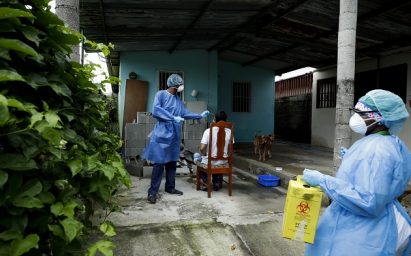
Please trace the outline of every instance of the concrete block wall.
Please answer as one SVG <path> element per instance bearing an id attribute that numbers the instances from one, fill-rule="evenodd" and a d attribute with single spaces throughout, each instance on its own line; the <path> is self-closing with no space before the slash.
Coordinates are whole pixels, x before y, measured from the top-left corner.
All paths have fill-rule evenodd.
<path id="1" fill-rule="evenodd" d="M 145 148 L 148 144 L 149 140 L 149 135 L 152 131 L 156 122 L 156 119 L 152 117 L 151 113 L 147 112 L 136 112 L 136 123 L 127 123 L 125 127 L 125 157 L 135 156 L 138 155 L 142 156 Z"/>
<path id="2" fill-rule="evenodd" d="M 182 138 L 183 138 L 184 142 L 185 149 L 190 151 L 193 152 L 199 152 L 199 147 L 201 140 L 203 134 L 207 127 L 207 123 L 206 119 L 201 119 L 199 120 L 188 120 L 184 122 L 184 130 Z"/>
<path id="3" fill-rule="evenodd" d="M 144 151 L 144 148 L 148 145 L 150 133 L 152 132 L 157 121 L 149 112 L 138 112 L 136 118 L 136 123 L 127 123 L 125 127 L 125 157 L 135 156 L 138 155 L 142 155 Z M 185 149 L 194 152 L 199 152 L 199 147 L 203 133 L 207 127 L 207 119 L 201 119 L 199 120 L 187 120 L 183 123 L 182 130 L 182 135 L 181 137 L 184 141 Z"/>

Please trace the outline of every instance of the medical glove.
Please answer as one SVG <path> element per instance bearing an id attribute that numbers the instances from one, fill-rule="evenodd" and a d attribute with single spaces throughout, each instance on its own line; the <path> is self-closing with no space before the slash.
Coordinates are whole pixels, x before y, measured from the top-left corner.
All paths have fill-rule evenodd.
<path id="1" fill-rule="evenodd" d="M 178 123 L 185 121 L 183 120 L 185 119 L 179 116 L 175 116 L 174 119 L 175 122 Z"/>
<path id="2" fill-rule="evenodd" d="M 204 110 L 201 114 L 202 118 L 204 118 L 208 116 L 210 112 L 207 110 L 205 112 Z"/>
<path id="3" fill-rule="evenodd" d="M 201 161 L 202 157 L 201 157 L 200 153 L 194 153 L 193 157 L 194 159 L 194 161 Z"/>
<path id="4" fill-rule="evenodd" d="M 341 147 L 340 151 L 340 155 L 342 159 L 343 158 L 347 151 L 347 148 L 343 147 Z"/>
<path id="5" fill-rule="evenodd" d="M 302 179 L 303 180 L 309 184 L 311 186 L 318 186 L 323 178 L 324 176 L 325 175 L 319 172 L 319 171 L 307 169 L 304 169 Z"/>

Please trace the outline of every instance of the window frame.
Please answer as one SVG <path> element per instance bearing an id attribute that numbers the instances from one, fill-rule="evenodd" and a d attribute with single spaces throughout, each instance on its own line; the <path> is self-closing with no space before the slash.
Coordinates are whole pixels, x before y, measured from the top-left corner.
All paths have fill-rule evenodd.
<path id="1" fill-rule="evenodd" d="M 317 80 L 316 104 L 316 108 L 318 109 L 323 108 L 334 108 L 336 107 L 337 85 L 336 77 L 333 77 L 329 78 L 321 79 Z"/>
<path id="2" fill-rule="evenodd" d="M 232 83 L 232 111 L 238 113 L 250 113 L 251 111 L 251 81 L 241 80 L 233 80 Z"/>

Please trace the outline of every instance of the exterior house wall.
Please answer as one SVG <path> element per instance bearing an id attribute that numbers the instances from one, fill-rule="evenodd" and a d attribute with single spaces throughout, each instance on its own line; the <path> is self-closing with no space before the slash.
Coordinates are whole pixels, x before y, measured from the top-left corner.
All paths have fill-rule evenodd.
<path id="1" fill-rule="evenodd" d="M 215 111 L 217 108 L 217 71 L 218 65 L 217 54 L 215 51 L 209 52 L 202 50 L 191 50 L 189 51 L 177 51 L 172 54 L 165 52 L 121 52 L 120 57 L 120 74 L 121 84 L 119 94 L 119 121 L 121 125 L 123 121 L 125 86 L 129 73 L 133 71 L 137 73 L 137 79 L 148 81 L 149 85 L 147 107 L 147 112 L 152 112 L 152 106 L 155 94 L 158 91 L 159 85 L 158 71 L 183 71 L 185 83 L 184 96 L 184 101 L 207 101 L 209 111 Z M 191 96 L 191 93 L 194 88 L 198 91 L 197 99 Z"/>
<path id="2" fill-rule="evenodd" d="M 235 123 L 235 142 L 249 142 L 253 141 L 255 133 L 260 130 L 262 134 L 269 134 L 274 132 L 274 73 L 273 71 L 259 68 L 249 67 L 242 67 L 241 65 L 225 61 L 220 61 L 218 71 L 218 105 L 220 110 L 224 110 L 227 114 L 229 120 Z M 232 111 L 232 85 L 233 81 L 251 81 L 251 99 L 250 112 L 242 113 Z"/>
<path id="3" fill-rule="evenodd" d="M 336 76 L 336 69 L 331 69 L 329 70 L 318 71 L 314 73 L 313 83 L 312 118 L 312 140 L 311 138 L 312 145 L 328 147 L 333 149 L 334 141 L 335 115 L 335 108 L 329 108 L 317 109 L 316 104 L 317 80 Z M 411 109 L 408 101 L 411 100 L 411 53 L 393 55 L 381 57 L 379 66 L 382 68 L 405 63 L 407 64 L 407 100 L 406 105 L 409 112 L 411 115 Z M 403 131 L 398 135 L 407 145 L 411 150 L 411 118 L 409 118 L 405 124 Z M 378 68 L 377 60 L 371 60 L 367 61 L 356 63 L 356 72 L 361 72 Z M 358 134 L 352 133 L 353 142 L 361 138 Z"/>

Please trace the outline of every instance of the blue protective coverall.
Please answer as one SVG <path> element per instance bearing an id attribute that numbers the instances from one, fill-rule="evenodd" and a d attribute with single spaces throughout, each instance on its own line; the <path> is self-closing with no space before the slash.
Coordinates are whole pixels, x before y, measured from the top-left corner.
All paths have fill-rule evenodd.
<path id="1" fill-rule="evenodd" d="M 148 160 L 154 163 L 163 164 L 173 161 L 177 161 L 180 154 L 181 132 L 181 123 L 177 123 L 173 120 L 175 116 L 179 116 L 185 119 L 200 119 L 203 117 L 199 114 L 190 112 L 184 105 L 179 96 L 171 94 L 166 90 L 162 90 L 157 92 L 155 96 L 152 115 L 158 120 L 151 135 L 150 141 L 144 153 L 144 159 Z"/>
<path id="2" fill-rule="evenodd" d="M 371 134 L 357 141 L 345 154 L 341 165 L 335 177 L 324 175 L 320 182 L 320 186 L 332 200 L 331 204 L 324 212 L 320 218 L 317 228 L 314 244 L 306 244 L 305 256 L 375 256 L 396 255 L 397 229 L 393 206 L 397 205 L 401 214 L 411 223 L 410 217 L 400 205 L 397 199 L 405 190 L 410 179 L 411 173 L 411 155 L 405 144 L 395 135 L 387 135 Z M 410 255 L 411 249 L 411 242 L 401 255 Z"/>

